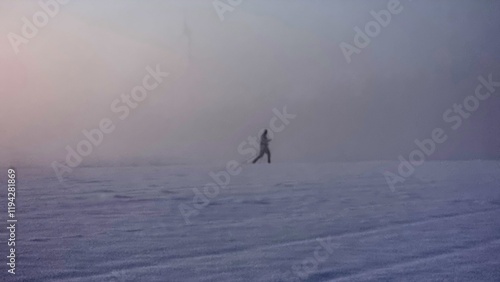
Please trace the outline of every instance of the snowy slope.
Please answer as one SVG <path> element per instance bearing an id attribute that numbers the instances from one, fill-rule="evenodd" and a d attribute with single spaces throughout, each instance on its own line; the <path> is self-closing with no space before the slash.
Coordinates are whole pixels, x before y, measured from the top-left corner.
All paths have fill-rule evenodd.
<path id="1" fill-rule="evenodd" d="M 19 191 L 17 197 L 19 222 L 17 247 L 19 254 L 16 278 L 20 281 L 343 281 L 500 281 L 500 163 L 491 161 L 459 162 L 428 162 L 418 168 L 415 174 L 393 192 L 388 187 L 381 171 L 396 164 L 385 162 L 310 164 L 272 164 L 246 165 L 240 174 L 232 177 L 229 185 L 195 216 L 191 216 L 192 225 L 186 225 L 178 207 L 181 203 L 192 205 L 194 187 L 202 187 L 211 180 L 207 173 L 219 170 L 223 167 L 192 166 L 104 168 L 80 168 L 67 176 L 66 185 L 61 185 L 50 170 L 18 168 Z M 0 277 L 3 282 L 8 275 L 5 269 Z M 6 244 L 2 244 L 2 257 L 6 250 Z M 7 235 L 2 227 L 2 239 Z"/>

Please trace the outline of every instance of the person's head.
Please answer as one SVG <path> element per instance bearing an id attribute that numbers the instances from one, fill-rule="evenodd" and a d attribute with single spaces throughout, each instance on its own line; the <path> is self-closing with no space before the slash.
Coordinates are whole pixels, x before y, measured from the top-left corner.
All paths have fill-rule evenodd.
<path id="1" fill-rule="evenodd" d="M 267 129 L 265 129 L 263 133 L 263 135 L 267 136 Z"/>

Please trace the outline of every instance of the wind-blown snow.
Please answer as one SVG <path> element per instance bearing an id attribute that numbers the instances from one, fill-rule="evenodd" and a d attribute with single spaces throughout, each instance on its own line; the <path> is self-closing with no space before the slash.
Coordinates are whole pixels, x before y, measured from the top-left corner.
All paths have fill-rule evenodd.
<path id="1" fill-rule="evenodd" d="M 396 164 L 387 162 L 311 164 L 273 164 L 245 165 L 240 175 L 232 177 L 228 189 L 224 189 L 196 216 L 191 217 L 192 225 L 186 225 L 178 209 L 180 203 L 192 205 L 193 187 L 201 188 L 210 180 L 207 172 L 222 170 L 218 167 L 190 166 L 104 168 L 79 168 L 69 175 L 64 186 L 58 182 L 52 171 L 18 168 L 18 259 L 16 279 L 25 281 L 332 281 L 500 281 L 500 163 L 491 161 L 465 161 L 461 162 L 428 162 L 418 168 L 415 174 L 393 192 L 388 187 L 381 171 Z M 331 254 L 321 249 L 322 261 L 315 265 L 302 265 L 302 261 L 314 258 L 320 239 L 334 247 Z"/>

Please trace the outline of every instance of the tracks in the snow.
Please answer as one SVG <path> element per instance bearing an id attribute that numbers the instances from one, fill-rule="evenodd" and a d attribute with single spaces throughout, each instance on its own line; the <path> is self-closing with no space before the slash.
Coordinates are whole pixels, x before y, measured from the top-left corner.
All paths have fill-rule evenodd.
<path id="1" fill-rule="evenodd" d="M 441 215 L 416 221 L 398 223 L 376 228 L 370 228 L 365 230 L 353 232 L 346 232 L 337 234 L 333 234 L 329 236 L 291 241 L 275 244 L 263 245 L 254 247 L 242 248 L 220 253 L 205 254 L 192 256 L 175 256 L 166 258 L 170 264 L 177 262 L 185 265 L 185 260 L 198 259 L 213 259 L 224 256 L 253 251 L 263 250 L 275 248 L 289 247 L 302 244 L 315 242 L 318 239 L 324 239 L 328 238 L 337 239 L 346 238 L 354 236 L 364 236 L 392 230 L 396 230 L 402 227 L 414 226 L 456 218 L 466 217 L 474 215 L 499 211 L 500 209 L 497 208 L 493 209 L 489 209 L 465 213 L 451 214 Z"/>
<path id="2" fill-rule="evenodd" d="M 384 266 L 366 270 L 328 280 L 328 282 L 355 281 L 358 279 L 373 277 L 378 274 L 382 274 L 399 269 L 416 265 L 427 262 L 430 260 L 446 259 L 446 258 L 466 252 L 489 248 L 493 244 L 500 244 L 500 238 L 495 239 L 471 245 L 466 247 L 462 247 L 452 251 L 444 251 L 438 254 L 434 254 L 429 256 L 420 257 L 413 259 L 397 263 L 388 264 Z M 328 272 L 321 274 L 321 276 L 325 276 Z"/>

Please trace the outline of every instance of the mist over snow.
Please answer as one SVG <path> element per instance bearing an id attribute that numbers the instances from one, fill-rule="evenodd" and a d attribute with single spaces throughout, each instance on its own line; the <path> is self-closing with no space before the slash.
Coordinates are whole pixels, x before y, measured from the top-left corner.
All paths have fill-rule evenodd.
<path id="1" fill-rule="evenodd" d="M 447 143 L 429 158 L 436 159 L 500 158 L 499 90 L 466 119 L 459 130 L 452 130 L 443 119 L 443 113 L 473 94 L 481 76 L 500 81 L 500 17 L 500 3 L 496 1 L 401 1 L 402 9 L 380 33 L 348 63 L 339 45 L 343 42 L 353 44 L 356 26 L 363 28 L 373 17 L 370 12 L 386 9 L 388 1 L 244 1 L 220 21 L 211 1 L 123 1 L 117 2 L 92 0 L 67 3 L 35 37 L 19 47 L 20 51 L 17 55 L 6 36 L 0 43 L 0 128 L 2 133 L 0 158 L 3 165 L 34 165 L 49 166 L 52 161 L 65 160 L 67 146 L 74 147 L 85 138 L 81 131 L 97 128 L 103 118 L 110 118 L 116 127 L 84 160 L 82 164 L 185 163 L 211 163 L 246 159 L 238 153 L 238 145 L 268 127 L 275 108 L 281 110 L 285 107 L 296 116 L 272 141 L 271 148 L 275 162 L 322 162 L 340 160 L 394 160 L 416 148 L 413 140 L 429 138 L 434 127 L 444 128 L 449 136 Z M 113 101 L 142 83 L 147 67 L 158 66 L 170 75 L 156 88 L 123 121 L 111 108 Z M 5 1 L 0 4 L 0 34 L 21 33 L 24 16 L 29 18 L 40 9 L 36 1 Z"/>
<path id="2" fill-rule="evenodd" d="M 324 281 L 500 281 L 500 51 L 500 1 L 490 0 L 241 0 L 40 0 L 0 1 L 0 181 L 4 218 L 4 242 L 0 244 L 3 268 L 0 281 L 124 282 L 129 281 L 271 282 Z"/>

